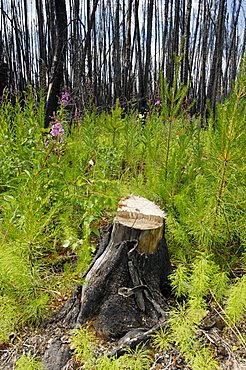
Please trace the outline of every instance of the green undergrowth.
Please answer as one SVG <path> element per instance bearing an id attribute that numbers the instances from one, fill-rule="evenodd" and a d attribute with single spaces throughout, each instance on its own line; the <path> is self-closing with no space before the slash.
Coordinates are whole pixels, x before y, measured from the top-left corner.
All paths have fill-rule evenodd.
<path id="1" fill-rule="evenodd" d="M 74 350 L 75 357 L 78 362 L 81 366 L 81 369 L 89 370 L 93 369 L 98 370 L 119 370 L 123 369 L 128 370 L 134 369 L 135 370 L 148 370 L 150 366 L 152 360 L 150 350 L 146 349 L 143 345 L 138 345 L 135 350 L 127 349 L 126 354 L 118 358 L 114 357 L 110 358 L 105 355 L 99 356 L 95 356 L 96 346 L 97 340 L 86 328 L 80 328 L 73 330 L 72 335 L 72 341 L 71 345 Z"/>
<path id="2" fill-rule="evenodd" d="M 95 250 L 95 241 L 99 234 L 99 226 L 112 220 L 120 197 L 131 193 L 146 197 L 156 202 L 166 213 L 166 236 L 172 261 L 175 267 L 171 280 L 174 295 L 184 303 L 174 309 L 175 324 L 170 322 L 169 341 L 174 342 L 178 345 L 189 363 L 196 369 L 202 360 L 195 348 L 200 348 L 200 356 L 208 356 L 207 351 L 197 339 L 196 331 L 211 304 L 215 305 L 226 324 L 240 335 L 239 325 L 245 315 L 246 289 L 244 270 L 246 262 L 245 237 L 245 75 L 243 70 L 229 98 L 222 104 L 218 105 L 216 118 L 209 118 L 205 125 L 202 119 L 189 116 L 189 106 L 184 107 L 182 103 L 187 93 L 187 87 L 174 84 L 170 89 L 164 80 L 161 84 L 162 108 L 150 106 L 144 118 L 135 111 L 127 113 L 117 103 L 111 112 L 99 114 L 90 107 L 77 123 L 68 119 L 69 107 L 61 107 L 52 123 L 61 123 L 64 130 L 63 140 L 54 142 L 48 130 L 43 130 L 44 112 L 44 100 L 42 96 L 37 99 L 31 90 L 27 92 L 24 100 L 18 99 L 13 106 L 6 95 L 0 106 L 0 342 L 8 343 L 10 332 L 20 331 L 25 325 L 37 325 L 65 300 L 88 266 Z M 179 334 L 183 327 L 185 337 Z"/>
<path id="3" fill-rule="evenodd" d="M 44 367 L 37 357 L 33 356 L 29 354 L 30 355 L 22 355 L 17 361 L 15 365 L 15 370 L 45 370 Z"/>

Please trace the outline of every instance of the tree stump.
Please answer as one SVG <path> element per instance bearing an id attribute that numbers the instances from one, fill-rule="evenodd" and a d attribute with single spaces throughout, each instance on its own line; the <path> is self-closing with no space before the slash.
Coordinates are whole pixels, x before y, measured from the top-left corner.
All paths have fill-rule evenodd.
<path id="1" fill-rule="evenodd" d="M 152 202 L 139 196 L 131 195 L 120 200 L 112 229 L 107 241 L 103 243 L 85 277 L 85 282 L 82 287 L 80 311 L 77 322 L 81 324 L 93 319 L 93 324 L 96 330 L 100 332 L 106 338 L 121 337 L 131 330 L 142 327 L 147 328 L 156 324 L 164 314 L 165 300 L 165 287 L 171 267 L 164 235 L 165 226 L 164 214 L 159 207 Z"/>
<path id="2" fill-rule="evenodd" d="M 134 347 L 141 341 L 147 340 L 152 333 L 165 323 L 165 319 L 168 315 L 164 310 L 166 305 L 165 300 L 165 289 L 167 285 L 167 277 L 171 270 L 171 266 L 164 235 L 165 228 L 164 213 L 153 203 L 142 197 L 132 195 L 121 199 L 114 222 L 103 235 L 93 262 L 85 275 L 85 280 L 83 286 L 78 286 L 72 297 L 66 302 L 61 310 L 51 322 L 47 324 L 48 339 L 46 345 L 46 349 L 42 355 L 42 361 L 46 370 L 64 370 L 71 367 L 67 365 L 72 361 L 68 335 L 70 329 L 81 324 L 89 324 L 106 339 L 120 338 L 118 345 L 109 356 L 124 354 L 126 346 Z"/>

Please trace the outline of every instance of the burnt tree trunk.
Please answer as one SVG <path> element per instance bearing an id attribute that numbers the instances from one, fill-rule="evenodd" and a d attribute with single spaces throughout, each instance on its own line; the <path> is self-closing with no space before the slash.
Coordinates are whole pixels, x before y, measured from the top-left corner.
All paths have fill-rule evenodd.
<path id="1" fill-rule="evenodd" d="M 120 339 L 132 331 L 148 331 L 166 319 L 166 311 L 165 292 L 168 274 L 172 271 L 164 235 L 165 226 L 164 214 L 158 206 L 144 198 L 132 195 L 121 199 L 113 225 L 101 242 L 97 253 L 92 264 L 86 274 L 84 284 L 65 305 L 56 319 L 65 326 L 70 328 L 82 324 L 89 324 L 107 340 L 114 338 Z M 44 362 L 48 369 L 62 368 L 65 364 L 55 365 L 54 360 L 57 361 L 59 342 L 59 338 L 55 338 L 54 344 L 49 347 L 44 356 Z M 64 352 L 64 345 L 61 345 L 63 358 L 69 359 L 68 350 Z"/>
<path id="2" fill-rule="evenodd" d="M 51 80 L 49 84 L 47 98 L 46 97 L 45 118 L 44 127 L 48 129 L 51 118 L 55 113 L 57 109 L 58 103 L 58 98 L 61 92 L 61 87 L 63 86 L 64 78 L 64 68 L 66 52 L 67 36 L 67 20 L 66 7 L 65 0 L 54 0 L 52 7 L 55 12 L 56 22 L 56 45 L 54 54 L 53 59 Z"/>

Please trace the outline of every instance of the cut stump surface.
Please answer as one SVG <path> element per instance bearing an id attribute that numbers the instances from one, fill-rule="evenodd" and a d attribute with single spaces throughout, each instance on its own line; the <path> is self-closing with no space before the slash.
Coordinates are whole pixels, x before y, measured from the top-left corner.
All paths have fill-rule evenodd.
<path id="1" fill-rule="evenodd" d="M 117 213 L 114 222 L 115 233 L 114 231 L 115 241 L 123 241 L 128 236 L 130 241 L 137 237 L 138 242 L 137 251 L 144 254 L 154 253 L 159 241 L 162 239 L 164 226 L 164 213 L 156 204 L 144 198 L 133 195 L 128 197 L 122 198 L 118 206 Z"/>

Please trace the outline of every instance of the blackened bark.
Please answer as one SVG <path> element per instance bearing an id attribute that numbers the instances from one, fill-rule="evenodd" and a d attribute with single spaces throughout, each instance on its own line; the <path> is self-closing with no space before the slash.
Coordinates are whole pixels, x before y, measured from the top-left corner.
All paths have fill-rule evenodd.
<path id="1" fill-rule="evenodd" d="M 185 19 L 185 24 L 184 43 L 184 53 L 183 70 L 183 74 L 182 79 L 184 84 L 187 84 L 188 82 L 188 77 L 190 68 L 189 67 L 189 58 L 190 38 L 190 26 L 191 14 L 191 10 L 192 0 L 188 0 L 187 3 L 187 7 Z"/>
<path id="2" fill-rule="evenodd" d="M 50 80 L 49 86 L 46 104 L 45 113 L 45 128 L 49 127 L 50 117 L 56 112 L 58 104 L 58 99 L 62 85 L 63 85 L 65 56 L 66 55 L 67 35 L 67 20 L 66 7 L 65 0 L 54 0 L 54 4 L 53 2 L 56 18 L 56 47 L 54 56 L 53 61 L 51 81 Z"/>
<path id="3" fill-rule="evenodd" d="M 198 101 L 198 106 L 197 111 L 203 116 L 205 116 L 206 108 L 206 74 L 208 58 L 208 36 L 209 24 L 210 20 L 207 16 L 206 2 L 204 2 L 203 16 L 202 33 L 202 39 L 201 60 L 201 68 L 200 66 L 201 74 L 199 86 Z"/>
<path id="4" fill-rule="evenodd" d="M 167 48 L 166 67 L 166 78 L 169 84 L 171 85 L 173 80 L 174 69 L 173 54 L 173 43 L 172 39 L 173 29 L 173 0 L 171 0 L 169 3 L 169 20 L 168 29 Z"/>
<path id="5" fill-rule="evenodd" d="M 130 98 L 130 93 L 132 89 L 131 87 L 130 80 L 131 70 L 132 66 L 131 59 L 131 41 L 132 13 L 132 1 L 134 0 L 129 0 L 128 4 L 127 23 L 127 36 L 125 46 L 125 51 L 124 72 L 124 85 L 123 83 L 124 89 L 124 95 L 127 100 L 131 99 Z"/>
<path id="6" fill-rule="evenodd" d="M 140 34 L 139 19 L 138 10 L 139 12 L 139 0 L 136 0 L 135 5 L 135 22 L 136 32 L 136 36 L 137 48 L 136 46 L 137 52 L 138 74 L 139 94 L 139 106 L 140 112 L 143 108 L 144 94 L 144 73 L 143 66 L 142 51 Z"/>
<path id="7" fill-rule="evenodd" d="M 232 85 L 236 78 L 237 62 L 237 48 L 238 44 L 237 39 L 237 28 L 242 1 L 243 0 L 239 0 L 238 4 L 236 9 L 236 0 L 234 0 L 233 6 L 232 17 L 231 27 L 230 38 L 230 42 L 228 54 L 226 64 L 224 75 L 224 96 L 225 96 L 231 91 Z M 229 71 L 229 66 L 230 68 L 230 75 L 228 75 Z"/>
<path id="8" fill-rule="evenodd" d="M 30 62 L 29 57 L 30 59 L 30 47 L 29 42 L 30 44 L 29 36 L 29 32 L 28 15 L 27 4 L 27 0 L 23 0 L 24 10 L 24 21 L 25 39 L 25 56 L 24 61 L 25 59 L 26 73 L 26 79 L 30 84 L 31 80 Z"/>
<path id="9" fill-rule="evenodd" d="M 85 65 L 86 57 L 88 54 L 89 52 L 89 57 L 88 62 L 90 62 L 91 64 L 90 53 L 92 51 L 88 50 L 90 49 L 91 41 L 91 32 L 94 25 L 95 21 L 96 12 L 99 0 L 94 0 L 93 4 L 93 8 L 91 13 L 89 16 L 88 27 L 85 38 L 84 45 L 81 58 L 82 58 L 81 63 L 81 72 L 80 76 L 84 79 L 82 80 L 85 81 Z"/>
<path id="10" fill-rule="evenodd" d="M 167 0 L 165 1 L 164 16 L 164 23 L 163 38 L 162 45 L 163 49 L 162 64 L 162 71 L 164 71 L 165 67 L 167 64 L 168 57 L 167 56 L 167 45 L 168 27 L 168 18 L 169 4 L 169 0 Z"/>
<path id="11" fill-rule="evenodd" d="M 0 37 L 0 99 L 2 98 L 4 89 L 8 86 L 8 67 L 7 63 L 5 63 L 4 59 L 3 50 L 3 46 L 4 44 Z"/>
<path id="12" fill-rule="evenodd" d="M 175 0 L 174 18 L 174 22 L 172 34 L 171 50 L 170 61 L 170 74 L 169 81 L 170 85 L 172 85 L 174 80 L 176 64 L 175 66 L 175 59 L 179 54 L 179 36 L 180 16 L 180 0 Z"/>
<path id="13" fill-rule="evenodd" d="M 39 80 L 41 88 L 45 89 L 46 85 L 46 73 L 47 63 L 46 50 L 46 46 L 44 30 L 44 17 L 42 0 L 36 0 L 36 7 L 38 23 L 38 27 L 39 47 Z"/>
<path id="14" fill-rule="evenodd" d="M 152 32 L 153 24 L 153 14 L 154 2 L 153 0 L 149 0 L 148 2 L 147 19 L 147 26 L 146 45 L 146 58 L 144 72 L 144 90 L 145 88 L 144 96 L 145 100 L 147 98 L 148 86 L 148 79 L 150 71 L 151 51 Z"/>
<path id="15" fill-rule="evenodd" d="M 209 80 L 207 96 L 211 103 L 214 112 L 215 114 L 216 102 L 220 99 L 217 99 L 221 96 L 220 92 L 222 72 L 222 59 L 223 55 L 224 37 L 224 32 L 225 26 L 224 28 L 225 18 L 225 7 L 226 5 L 225 0 L 220 0 L 217 20 L 216 25 L 216 37 L 213 55 L 213 57 Z"/>
<path id="16" fill-rule="evenodd" d="M 121 93 L 121 71 L 120 50 L 120 23 L 119 16 L 120 4 L 119 0 L 117 0 L 116 5 L 116 7 L 114 15 L 112 18 L 113 40 L 113 62 L 114 74 L 113 78 L 114 82 L 114 99 L 116 99 L 120 97 Z"/>

